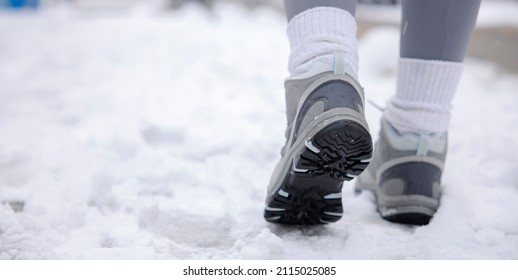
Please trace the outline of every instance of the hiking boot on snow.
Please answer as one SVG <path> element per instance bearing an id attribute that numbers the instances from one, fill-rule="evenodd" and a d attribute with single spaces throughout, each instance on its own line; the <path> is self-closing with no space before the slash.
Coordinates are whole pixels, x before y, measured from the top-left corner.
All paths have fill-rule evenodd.
<path id="1" fill-rule="evenodd" d="M 399 133 L 386 119 L 382 118 L 379 139 L 376 143 L 372 161 L 364 173 L 359 177 L 355 187 L 357 192 L 364 190 L 372 191 L 376 196 L 377 209 L 383 218 L 389 221 L 403 224 L 422 225 L 428 224 L 439 206 L 441 177 L 444 165 L 447 149 L 447 134 L 433 134 Z"/>
<path id="2" fill-rule="evenodd" d="M 372 156 L 372 142 L 367 123 L 364 116 L 364 97 L 363 90 L 357 81 L 347 73 L 343 61 L 335 57 L 335 64 L 316 62 L 306 74 L 291 77 L 285 81 L 288 127 L 286 131 L 286 143 L 281 152 L 282 157 L 274 169 L 268 188 L 264 216 L 267 221 L 275 223 L 301 225 L 327 224 L 339 220 L 343 214 L 341 189 L 343 182 L 356 178 L 367 166 Z"/>

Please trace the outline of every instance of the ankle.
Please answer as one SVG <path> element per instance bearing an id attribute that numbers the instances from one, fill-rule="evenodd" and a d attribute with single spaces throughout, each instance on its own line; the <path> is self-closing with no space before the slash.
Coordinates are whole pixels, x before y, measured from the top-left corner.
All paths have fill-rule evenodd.
<path id="1" fill-rule="evenodd" d="M 315 63 L 325 63 L 332 64 L 334 59 L 334 54 L 338 52 L 343 54 L 344 62 L 347 66 L 350 75 L 357 78 L 358 68 L 358 58 L 356 34 L 356 23 L 354 17 L 348 12 L 342 9 L 327 7 L 318 7 L 306 11 L 296 16 L 289 22 L 288 29 L 288 33 L 291 49 L 288 66 L 290 72 L 292 76 L 300 75 L 309 71 Z"/>
<path id="2" fill-rule="evenodd" d="M 388 103 L 384 116 L 398 131 L 404 132 L 427 133 L 442 133 L 446 132 L 449 126 L 450 118 L 450 112 L 452 108 L 452 101 L 462 73 L 462 63 L 456 62 L 401 58 L 399 61 L 398 77 L 396 94 Z"/>

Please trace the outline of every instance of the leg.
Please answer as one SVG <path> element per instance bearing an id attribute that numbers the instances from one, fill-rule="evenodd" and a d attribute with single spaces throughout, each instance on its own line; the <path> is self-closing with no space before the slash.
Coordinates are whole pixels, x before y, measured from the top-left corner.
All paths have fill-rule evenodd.
<path id="1" fill-rule="evenodd" d="M 356 187 L 360 190 L 372 190 L 376 195 L 378 210 L 383 218 L 395 222 L 413 224 L 426 225 L 439 207 L 441 189 L 440 185 L 447 149 L 447 132 L 450 117 L 451 103 L 461 76 L 462 64 L 476 19 L 480 0 L 404 0 L 401 30 L 401 44 L 396 94 L 389 102 L 382 119 L 380 136 L 376 145 L 374 157 L 368 169 L 360 177 Z"/>
<path id="2" fill-rule="evenodd" d="M 396 96 L 390 100 L 385 116 L 400 131 L 444 133 L 448 128 L 450 117 L 451 103 L 461 76 L 462 64 L 476 21 L 480 0 L 405 0 L 402 4 L 403 8 L 401 28 L 400 56 Z"/>
<path id="3" fill-rule="evenodd" d="M 295 16 L 307 10 L 318 7 L 333 7 L 337 8 L 342 9 L 349 12 L 350 14 L 354 16 L 356 8 L 357 0 L 296 0 L 284 0 L 284 4 L 288 21 L 289 21 Z"/>
<path id="4" fill-rule="evenodd" d="M 400 48 L 400 57 L 409 58 L 458 62 L 462 62 L 465 56 L 476 20 L 481 0 L 439 0 L 413 1 L 404 0 L 402 7 L 401 37 Z"/>
<path id="5" fill-rule="evenodd" d="M 341 195 L 343 181 L 350 180 L 360 174 L 366 167 L 371 158 L 372 144 L 364 114 L 364 98 L 363 91 L 356 78 L 357 70 L 356 22 L 353 16 L 356 1 L 327 1 L 291 0 L 285 1 L 289 20 L 288 35 L 291 47 L 289 62 L 290 77 L 285 82 L 288 127 L 286 133 L 286 144 L 281 153 L 281 159 L 275 168 L 269 184 L 264 216 L 267 221 L 276 223 L 305 225 L 330 223 L 339 220 L 343 213 Z"/>

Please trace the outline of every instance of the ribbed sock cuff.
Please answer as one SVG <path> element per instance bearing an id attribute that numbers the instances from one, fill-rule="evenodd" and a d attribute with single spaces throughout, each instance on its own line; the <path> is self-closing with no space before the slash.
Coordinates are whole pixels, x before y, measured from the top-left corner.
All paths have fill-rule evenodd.
<path id="1" fill-rule="evenodd" d="M 395 128 L 401 132 L 436 133 L 441 133 L 446 132 L 449 126 L 453 98 L 462 75 L 463 64 L 459 62 L 455 62 L 406 58 L 400 58 L 398 65 L 398 74 L 396 94 L 388 103 L 387 109 L 384 114 L 387 119 Z"/>
<path id="2" fill-rule="evenodd" d="M 291 53 L 289 58 L 288 69 L 292 75 L 297 75 L 308 71 L 312 64 L 318 60 L 331 63 L 333 62 L 333 54 L 337 52 L 343 52 L 345 55 L 345 62 L 353 73 L 349 73 L 357 78 L 358 66 L 358 56 L 356 34 L 357 27 L 354 17 L 348 12 L 339 8 L 327 7 L 319 7 L 304 11 L 296 16 L 289 22 L 287 31 L 291 49 Z"/>

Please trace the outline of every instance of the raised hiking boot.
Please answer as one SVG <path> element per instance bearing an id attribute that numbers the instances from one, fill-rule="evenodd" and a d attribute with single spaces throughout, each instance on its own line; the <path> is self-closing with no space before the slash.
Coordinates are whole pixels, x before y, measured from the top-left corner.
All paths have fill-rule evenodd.
<path id="1" fill-rule="evenodd" d="M 268 188 L 264 216 L 267 221 L 275 223 L 301 225 L 327 224 L 339 220 L 343 214 L 341 189 L 343 182 L 356 178 L 367 166 L 372 156 L 372 141 L 364 115 L 364 97 L 362 88 L 354 78 L 347 74 L 340 60 L 335 59 L 334 65 L 316 63 L 307 74 L 290 78 L 285 82 L 288 126 L 286 133 L 287 142 L 281 153 L 282 157 L 274 169 Z"/>
<path id="2" fill-rule="evenodd" d="M 369 190 L 375 194 L 378 211 L 384 219 L 392 222 L 415 225 L 427 225 L 439 206 L 441 192 L 440 185 L 447 149 L 447 133 L 439 135 L 435 134 L 399 133 L 386 119 L 382 118 L 380 135 L 375 147 L 373 159 L 366 171 L 359 177 L 355 187 L 356 191 Z"/>

